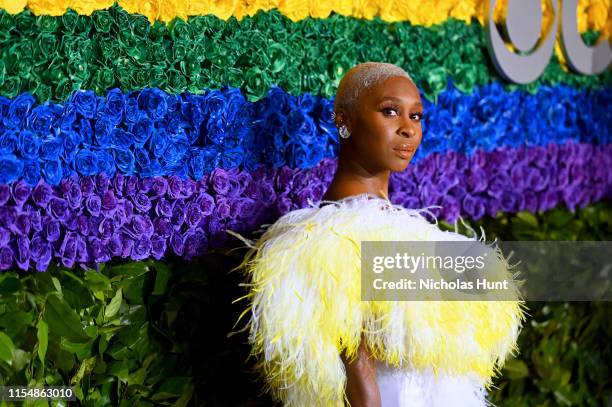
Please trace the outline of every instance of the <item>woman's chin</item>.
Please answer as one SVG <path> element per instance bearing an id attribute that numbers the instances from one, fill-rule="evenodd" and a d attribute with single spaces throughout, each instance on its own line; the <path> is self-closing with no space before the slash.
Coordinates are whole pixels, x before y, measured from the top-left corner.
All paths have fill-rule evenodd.
<path id="1" fill-rule="evenodd" d="M 409 165 L 410 160 L 402 160 L 401 162 L 397 163 L 392 163 L 394 164 L 390 166 L 390 170 L 393 172 L 404 172 L 407 168 Z"/>

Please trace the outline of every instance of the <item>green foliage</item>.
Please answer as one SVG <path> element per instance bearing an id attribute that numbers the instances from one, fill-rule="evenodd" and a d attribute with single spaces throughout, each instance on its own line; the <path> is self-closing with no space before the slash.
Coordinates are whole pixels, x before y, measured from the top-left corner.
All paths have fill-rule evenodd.
<path id="1" fill-rule="evenodd" d="M 273 403 L 261 393 L 262 386 L 250 369 L 252 365 L 245 333 L 227 335 L 242 328 L 242 324 L 234 325 L 245 306 L 243 302 L 231 303 L 244 294 L 239 272 L 228 272 L 239 264 L 244 252 L 240 250 L 216 250 L 190 262 L 172 258 L 164 263 L 154 261 L 101 265 L 99 272 L 53 268 L 44 273 L 7 272 L 0 274 L 0 385 L 74 385 L 80 406 L 144 406 L 163 405 L 186 406 L 268 406 Z M 520 354 L 507 362 L 488 398 L 498 406 L 603 406 L 611 396 L 612 325 L 610 319 L 612 303 L 528 303 L 529 317 L 519 339 Z M 517 239 L 611 240 L 612 202 L 603 202 L 573 213 L 559 208 L 546 213 L 505 215 L 468 224 L 477 231 L 481 225 L 487 232 L 487 238 Z M 459 230 L 467 234 L 467 228 L 460 226 Z"/>

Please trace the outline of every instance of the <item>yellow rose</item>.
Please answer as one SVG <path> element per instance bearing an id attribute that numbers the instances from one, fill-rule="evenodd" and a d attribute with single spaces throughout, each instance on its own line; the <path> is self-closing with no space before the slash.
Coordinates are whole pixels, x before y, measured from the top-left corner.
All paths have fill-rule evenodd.
<path id="1" fill-rule="evenodd" d="M 28 7 L 34 14 L 38 15 L 47 14 L 45 15 L 59 16 L 64 14 L 68 8 L 69 2 L 68 0 L 30 0 L 28 3 Z"/>
<path id="2" fill-rule="evenodd" d="M 0 8 L 5 10 L 9 13 L 12 14 L 16 14 L 24 10 L 27 4 L 27 0 L 0 0 Z"/>

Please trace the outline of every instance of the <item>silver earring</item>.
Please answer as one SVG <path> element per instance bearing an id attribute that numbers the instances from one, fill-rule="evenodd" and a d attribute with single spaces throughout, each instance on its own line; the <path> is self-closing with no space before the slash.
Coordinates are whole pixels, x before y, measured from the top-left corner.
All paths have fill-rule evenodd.
<path id="1" fill-rule="evenodd" d="M 335 121 L 336 117 L 336 113 L 334 112 L 332 112 L 331 115 L 331 120 L 334 121 Z"/>
<path id="2" fill-rule="evenodd" d="M 339 129 L 339 134 L 341 138 L 347 139 L 349 138 L 351 134 L 347 127 L 345 125 L 341 125 Z"/>

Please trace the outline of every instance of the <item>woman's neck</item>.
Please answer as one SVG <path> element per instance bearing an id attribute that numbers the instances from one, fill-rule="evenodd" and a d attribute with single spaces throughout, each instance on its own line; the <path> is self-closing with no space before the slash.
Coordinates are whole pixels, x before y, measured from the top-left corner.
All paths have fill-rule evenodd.
<path id="1" fill-rule="evenodd" d="M 351 196 L 368 193 L 383 198 L 388 198 L 388 188 L 390 171 L 386 171 L 375 175 L 367 174 L 363 171 L 355 171 L 355 169 L 348 170 L 340 165 L 328 189 L 322 199 L 335 201 L 346 197 Z"/>

